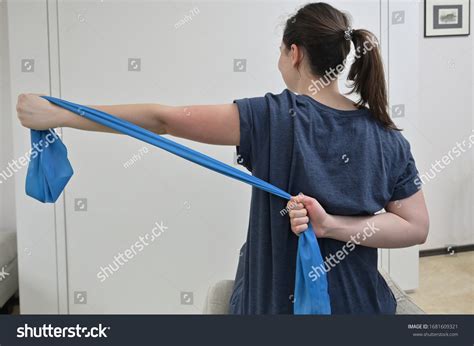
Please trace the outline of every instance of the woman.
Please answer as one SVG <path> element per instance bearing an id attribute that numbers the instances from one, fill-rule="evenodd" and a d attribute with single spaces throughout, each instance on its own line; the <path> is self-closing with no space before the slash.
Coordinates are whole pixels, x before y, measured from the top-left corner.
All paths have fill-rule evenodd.
<path id="1" fill-rule="evenodd" d="M 417 170 L 407 142 L 388 115 L 387 95 L 381 56 L 374 36 L 366 30 L 352 30 L 346 15 L 325 3 L 312 3 L 303 7 L 287 21 L 280 49 L 281 53 L 278 65 L 288 89 L 277 95 L 269 93 L 263 97 L 235 100 L 232 104 L 177 107 L 154 104 L 99 106 L 91 106 L 116 115 L 159 134 L 167 134 L 209 144 L 236 145 L 241 162 L 255 175 L 293 194 L 306 193 L 293 198 L 288 206 L 279 198 L 253 188 L 247 241 L 243 246 L 231 302 L 231 312 L 237 314 L 289 314 L 293 312 L 293 295 L 298 234 L 304 231 L 310 221 L 318 238 L 325 265 L 307 274 L 316 281 L 323 272 L 327 272 L 332 312 L 336 314 L 395 314 L 396 301 L 377 269 L 377 248 L 393 248 L 406 247 L 425 242 L 429 226 L 428 215 L 422 192 L 417 184 Z M 35 129 L 66 127 L 92 131 L 106 131 L 110 130 L 53 105 L 36 95 L 19 95 L 17 108 L 19 119 L 24 126 Z M 353 42 L 356 50 L 356 58 L 350 69 L 349 78 L 353 83 L 353 91 L 361 96 L 357 104 L 340 93 L 337 81 Z M 374 215 L 384 207 L 386 212 Z"/>

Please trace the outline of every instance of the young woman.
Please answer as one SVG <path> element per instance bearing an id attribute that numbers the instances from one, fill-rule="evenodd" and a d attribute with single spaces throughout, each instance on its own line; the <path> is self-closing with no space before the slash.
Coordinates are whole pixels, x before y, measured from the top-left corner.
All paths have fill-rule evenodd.
<path id="1" fill-rule="evenodd" d="M 423 195 L 417 183 L 417 170 L 407 142 L 388 115 L 387 94 L 381 57 L 374 36 L 366 30 L 352 30 L 347 16 L 326 3 L 312 3 L 303 7 L 287 21 L 283 36 L 278 67 L 288 88 L 278 95 L 269 93 L 262 97 L 236 100 L 231 104 L 177 107 L 155 104 L 92 106 L 120 117 L 159 134 L 167 134 L 209 144 L 236 145 L 242 162 L 253 174 L 295 195 L 305 193 L 294 198 L 288 207 L 282 199 L 253 188 L 247 241 L 242 249 L 231 301 L 231 312 L 237 314 L 291 314 L 293 310 L 293 295 L 298 234 L 305 230 L 309 221 L 313 224 L 325 262 L 324 268 L 314 268 L 313 278 L 318 279 L 322 269 L 327 273 L 332 312 L 336 314 L 395 314 L 396 301 L 377 269 L 377 248 L 401 248 L 425 242 L 429 226 L 428 215 Z M 55 106 L 35 94 L 19 95 L 17 108 L 19 119 L 24 126 L 34 129 L 66 127 L 92 131 L 111 131 L 106 128 Z M 337 80 L 350 50 L 352 42 L 355 46 L 356 58 L 350 69 L 349 78 L 353 83 L 353 91 L 361 96 L 357 104 L 340 93 Z M 374 214 L 384 208 L 384 213 Z"/>

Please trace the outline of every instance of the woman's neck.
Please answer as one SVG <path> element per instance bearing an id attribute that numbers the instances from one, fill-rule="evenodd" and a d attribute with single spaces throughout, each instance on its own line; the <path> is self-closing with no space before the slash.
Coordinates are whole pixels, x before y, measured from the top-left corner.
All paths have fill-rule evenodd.
<path id="1" fill-rule="evenodd" d="M 325 77 L 319 78 L 320 77 L 308 78 L 301 77 L 294 91 L 295 93 L 307 95 L 319 102 L 332 108 L 343 110 L 353 110 L 358 108 L 353 101 L 341 94 L 337 79 L 333 80 Z"/>

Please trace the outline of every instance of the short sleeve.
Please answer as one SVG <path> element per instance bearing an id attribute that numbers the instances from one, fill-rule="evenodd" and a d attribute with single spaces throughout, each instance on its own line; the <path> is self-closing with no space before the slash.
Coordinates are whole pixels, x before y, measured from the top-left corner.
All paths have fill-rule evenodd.
<path id="1" fill-rule="evenodd" d="M 400 162 L 403 162 L 401 172 L 397 178 L 396 177 L 396 182 L 391 199 L 391 201 L 401 200 L 409 197 L 414 194 L 421 189 L 421 182 L 418 175 L 419 174 L 416 165 L 415 161 L 412 154 L 410 150 L 410 145 L 406 142 L 402 156 L 404 159 Z"/>
<path id="2" fill-rule="evenodd" d="M 265 145 L 265 141 L 268 141 L 269 124 L 268 103 L 266 97 L 257 97 L 255 98 L 247 98 L 235 100 L 234 101 L 237 105 L 239 110 L 240 126 L 240 144 L 237 148 L 237 163 L 245 166 L 250 172 L 258 157 L 259 152 Z"/>

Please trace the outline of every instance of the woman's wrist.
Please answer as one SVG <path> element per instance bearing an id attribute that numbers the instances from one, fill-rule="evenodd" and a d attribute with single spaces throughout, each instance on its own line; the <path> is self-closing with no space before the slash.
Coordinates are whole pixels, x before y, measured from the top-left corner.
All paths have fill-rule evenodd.
<path id="1" fill-rule="evenodd" d="M 326 238 L 331 238 L 331 236 L 335 228 L 336 222 L 337 221 L 334 215 L 328 214 L 324 220 L 321 225 L 320 229 L 321 233 L 321 237 Z"/>
<path id="2" fill-rule="evenodd" d="M 55 127 L 72 127 L 71 124 L 73 117 L 71 117 L 71 112 L 67 110 L 57 106 L 55 106 L 54 113 L 55 118 L 56 116 L 57 122 L 57 126 Z"/>

